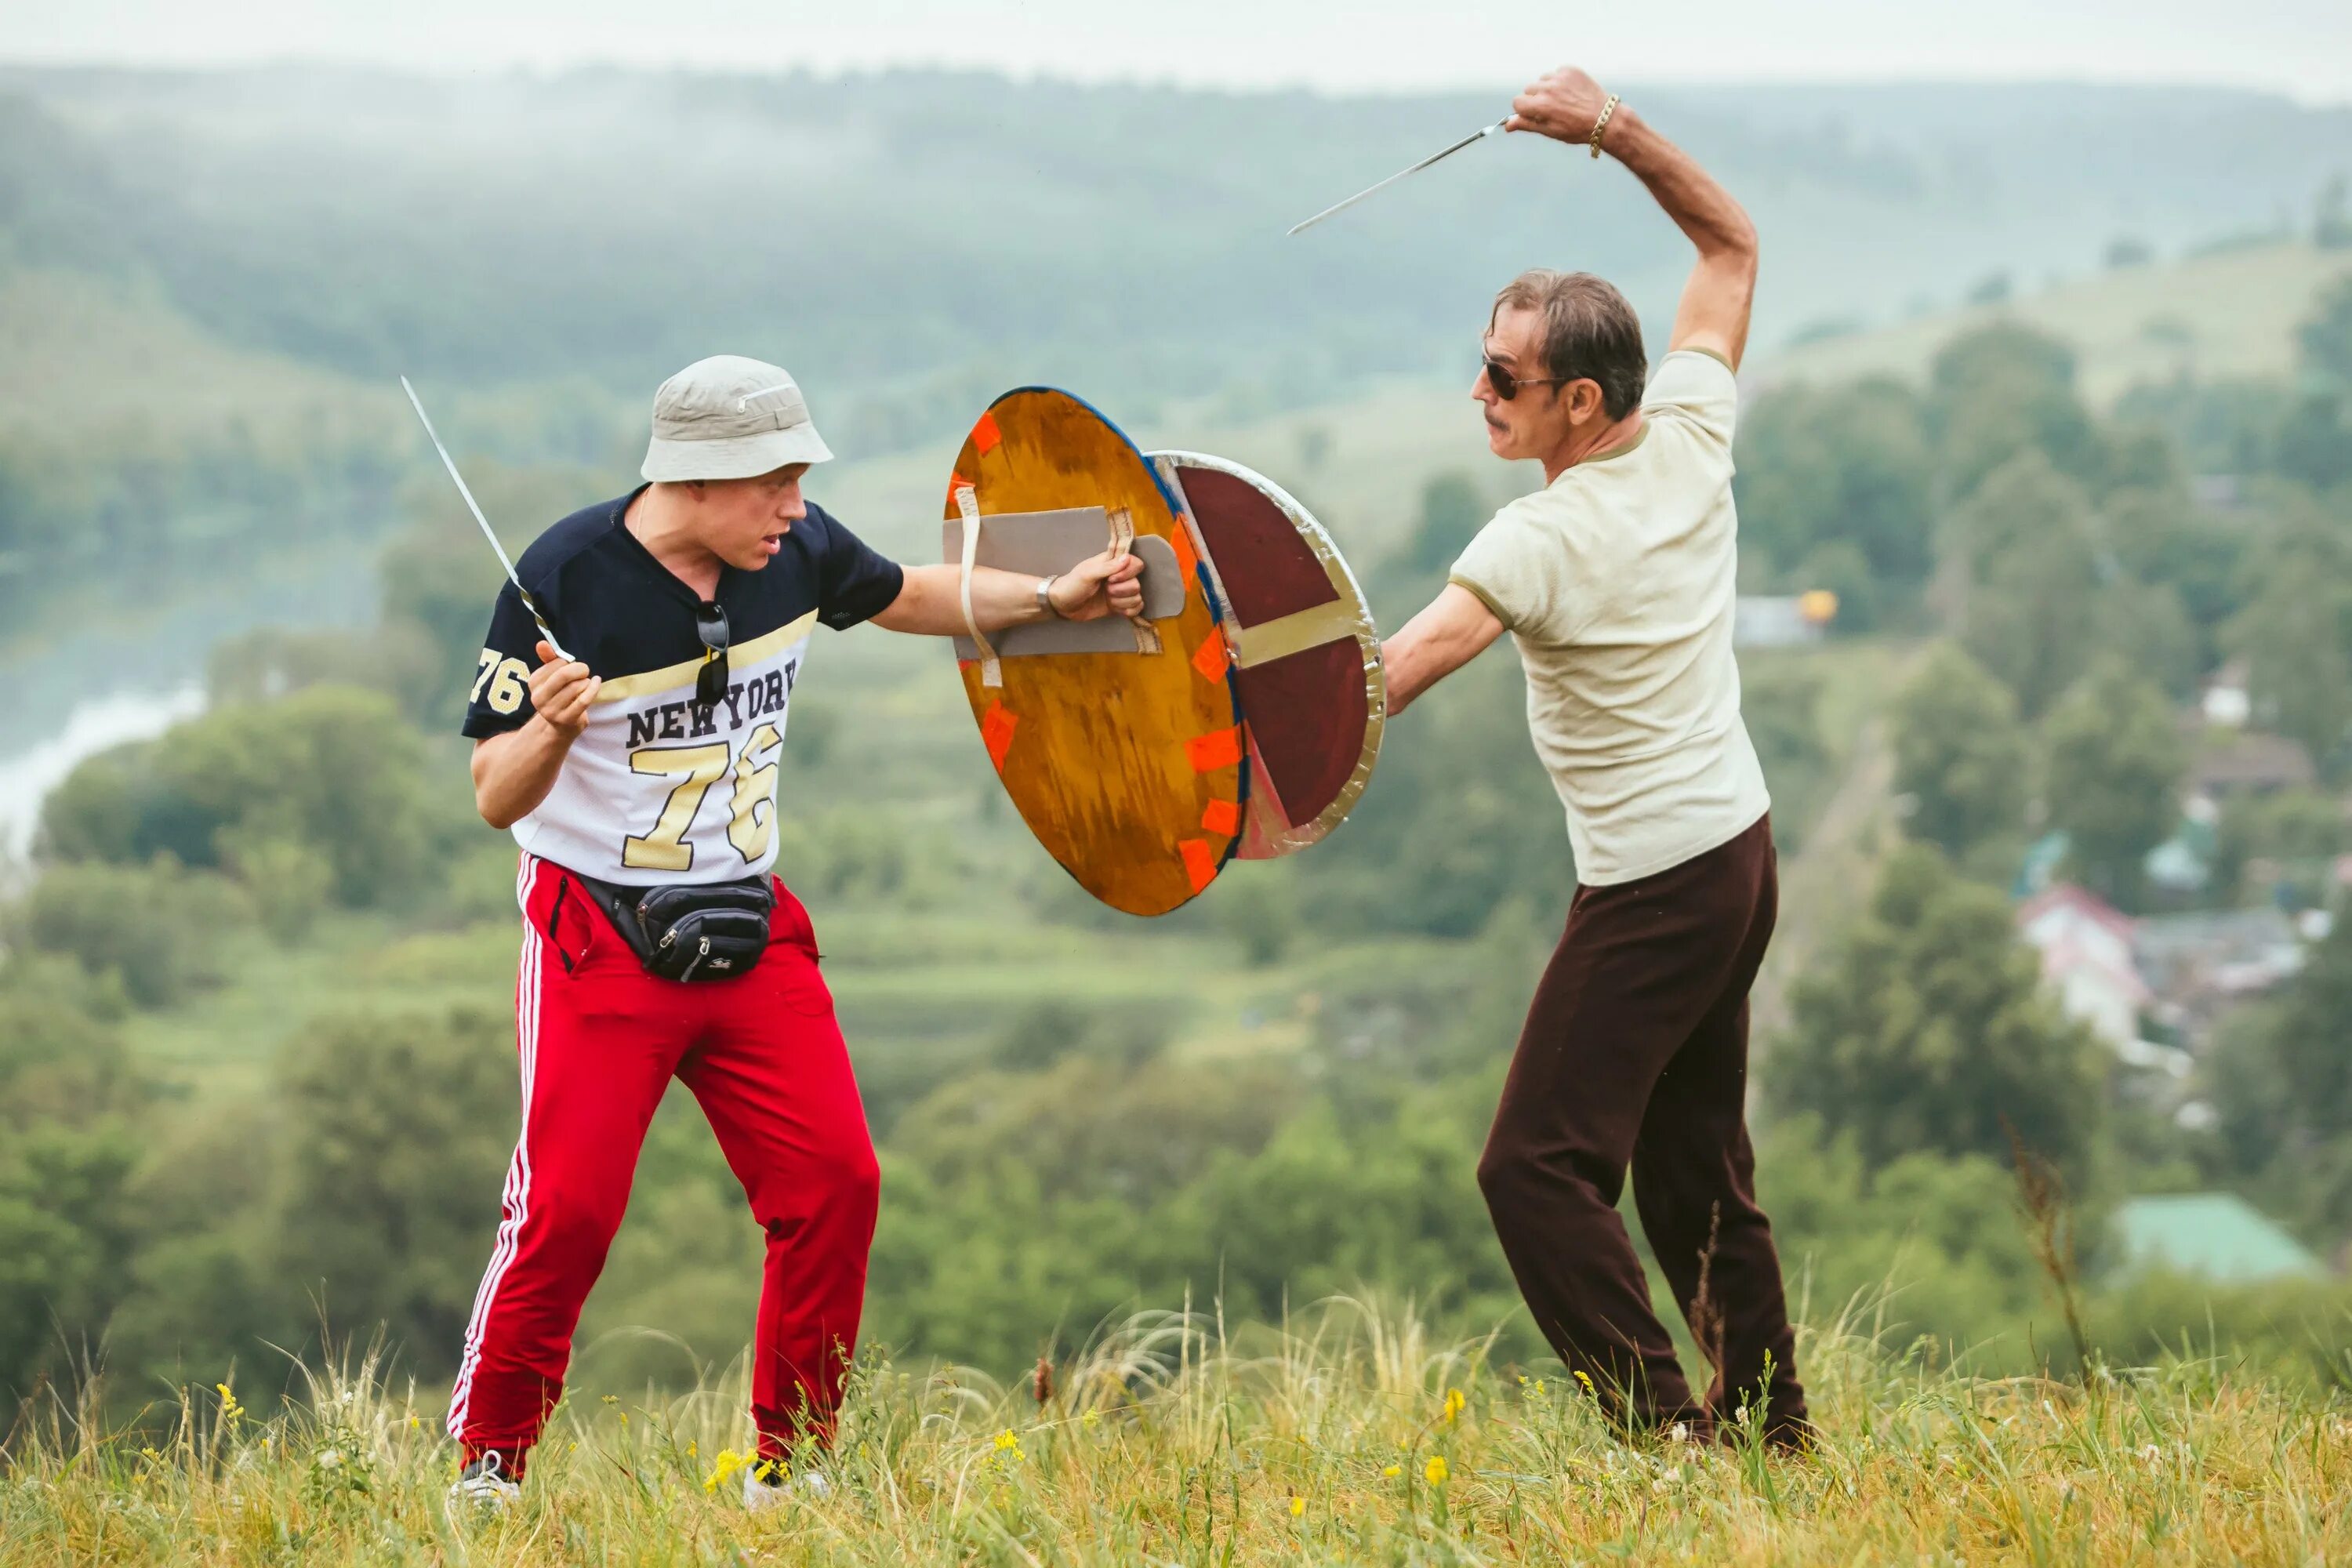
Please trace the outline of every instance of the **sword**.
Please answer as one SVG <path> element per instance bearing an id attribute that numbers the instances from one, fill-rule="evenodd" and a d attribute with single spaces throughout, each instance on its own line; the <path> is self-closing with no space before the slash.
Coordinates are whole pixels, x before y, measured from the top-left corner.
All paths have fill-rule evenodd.
<path id="1" fill-rule="evenodd" d="M 400 377 L 402 386 L 452 480 L 495 552 L 524 605 L 558 657 L 568 661 L 573 657 L 566 652 L 528 590 L 520 584 L 517 571 L 463 479 L 405 375 Z"/>
<path id="2" fill-rule="evenodd" d="M 1357 204 L 1384 188 L 1503 130 L 1508 122 L 1507 119 L 1486 127 L 1309 217 L 1286 231 L 1286 235 L 1294 236 Z"/>

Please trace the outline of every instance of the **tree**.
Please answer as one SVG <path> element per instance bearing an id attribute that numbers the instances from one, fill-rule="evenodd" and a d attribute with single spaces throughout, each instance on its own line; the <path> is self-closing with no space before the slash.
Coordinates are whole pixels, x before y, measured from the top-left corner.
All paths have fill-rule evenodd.
<path id="1" fill-rule="evenodd" d="M 2322 887 L 2333 880 L 2335 858 L 2345 848 L 2347 826 L 2343 806 L 2331 794 L 2316 789 L 2288 787 L 2263 794 L 2248 792 L 2234 795 L 2224 805 L 2219 823 L 2213 868 L 2215 886 L 2225 890 L 2241 886 L 2248 864 L 2258 857 L 2283 862 L 2290 875 L 2301 871 L 2309 881 Z"/>
<path id="2" fill-rule="evenodd" d="M 2096 647 L 2136 670 L 2168 697 L 2185 700 L 2195 692 L 2198 678 L 2206 665 L 2200 655 L 2201 638 L 2179 593 L 2168 586 L 2121 575 L 2103 588 L 2090 608 Z"/>
<path id="3" fill-rule="evenodd" d="M 2147 853 L 2168 837 L 2179 821 L 2177 794 L 2186 758 L 2172 710 L 2161 691 L 2121 659 L 2109 656 L 2053 710 L 2045 726 L 2048 821 L 2069 836 L 2072 874 L 2125 908 L 2136 907 L 2142 892 L 2142 862 Z"/>
<path id="4" fill-rule="evenodd" d="M 1276 964 L 1286 954 L 1300 925 L 1296 890 L 1288 868 L 1279 864 L 1246 863 L 1228 871 L 1225 879 L 1234 884 L 1218 906 L 1221 926 L 1238 942 L 1247 963 L 1255 969 Z"/>
<path id="5" fill-rule="evenodd" d="M 1952 500 L 1965 500 L 1983 480 L 2025 452 L 2039 451 L 2062 473 L 2080 485 L 2103 488 L 2108 472 L 2105 442 L 2098 425 L 2076 392 L 2074 353 L 2062 342 L 2017 322 L 2002 321 L 1960 334 L 1937 353 L 1931 368 L 1927 425 L 1937 445 L 1946 494 Z"/>
<path id="6" fill-rule="evenodd" d="M 43 843 L 54 858 L 134 862 L 166 854 L 191 867 L 211 868 L 264 856 L 265 845 L 287 841 L 317 852 L 331 868 L 334 895 L 349 906 L 368 906 L 429 881 L 434 873 L 434 819 L 424 776 L 424 741 L 383 692 L 320 684 L 273 701 L 231 705 L 176 726 L 162 739 L 101 753 L 78 767 L 43 807 Z"/>
<path id="7" fill-rule="evenodd" d="M 252 919 L 250 901 L 237 887 L 215 874 L 186 872 L 167 856 L 149 865 L 68 864 L 51 867 L 39 878 L 22 906 L 0 919 L 0 933 L 26 951 L 72 958 L 90 979 L 119 989 L 114 994 L 140 1007 L 164 1007 L 222 978 L 224 940 Z"/>
<path id="8" fill-rule="evenodd" d="M 2352 480 L 2352 277 L 2342 279 L 2321 294 L 2311 315 L 2297 330 L 2299 358 L 2312 383 L 2294 402 L 2277 431 L 2277 464 L 2281 472 L 2315 489 L 2328 489 Z M 2338 212 L 2343 205 L 2341 177 L 2336 185 Z"/>
<path id="9" fill-rule="evenodd" d="M 2339 1237 L 2352 1222 L 2352 1053 L 2345 1047 L 2352 1034 L 2352 920 L 2339 920 L 2274 1003 L 2245 1015 L 2224 1034 L 2207 1075 L 2221 1114 L 2221 1129 L 2238 1171 L 2263 1176 L 2319 1235 Z"/>
<path id="10" fill-rule="evenodd" d="M 2352 187 L 2347 187 L 2347 176 L 2338 170 L 2323 186 L 2315 202 L 2312 238 L 2315 247 L 2324 252 L 2352 248 Z"/>
<path id="11" fill-rule="evenodd" d="M 461 1008 L 439 1018 L 423 1015 L 357 1016 L 320 1022 L 290 1041 L 278 1068 L 276 1103 L 282 1110 L 287 1139 L 272 1228 L 279 1282 L 295 1298 L 315 1292 L 337 1331 L 364 1335 L 381 1324 L 429 1375 L 452 1366 L 496 1217 L 496 1193 L 515 1126 L 512 1026 L 503 1016 Z"/>
<path id="12" fill-rule="evenodd" d="M 131 1120 L 140 1101 L 121 1036 L 81 1008 L 72 975 L 16 959 L 0 972 L 0 1411 L 30 1392 L 37 1378 L 68 1376 L 81 1357 L 97 1355 L 114 1306 L 129 1287 L 134 1217 L 122 1194 L 139 1152 Z"/>
<path id="13" fill-rule="evenodd" d="M 1377 613 L 1397 624 L 1420 610 L 1443 584 L 1444 574 L 1494 510 L 1474 477 L 1457 469 L 1434 475 L 1423 487 L 1414 527 L 1403 544 L 1380 565 L 1366 584 Z"/>
<path id="14" fill-rule="evenodd" d="M 1906 825 L 1912 836 L 1958 857 L 1990 837 L 2022 827 L 2027 795 L 2029 743 L 2012 693 L 1960 647 L 1944 642 L 1930 652 L 1896 698 L 1891 716 L 1897 789 L 1916 802 Z"/>
<path id="15" fill-rule="evenodd" d="M 2303 743 L 2321 768 L 2332 768 L 2352 721 L 2352 531 L 2306 497 L 2290 497 L 2252 566 L 2254 588 L 2244 607 L 2223 629 L 2223 643 L 2248 659 L 2251 691 L 2263 721 Z"/>
<path id="16" fill-rule="evenodd" d="M 2339 387 L 2352 388 L 2352 276 L 2339 279 L 2319 295 L 2311 315 L 2298 328 L 2297 342 L 2303 364 Z"/>
<path id="17" fill-rule="evenodd" d="M 2315 489 L 2327 489 L 2352 480 L 2352 389 L 2328 388 L 2311 390 L 2297 397 L 2277 426 L 2273 465 L 2281 475 Z"/>
<path id="18" fill-rule="evenodd" d="M 1777 1110 L 1816 1115 L 1829 1137 L 1847 1136 L 1874 1169 L 1914 1152 L 2008 1157 L 2011 1128 L 2030 1148 L 2079 1172 L 2090 1154 L 2103 1119 L 2104 1049 L 2085 1026 L 2066 1019 L 2041 985 L 2037 959 L 2016 938 L 2007 900 L 1995 889 L 1962 879 L 1932 847 L 1908 845 L 1889 858 L 1864 917 L 1800 978 L 1792 991 L 1792 1024 L 1762 1058 L 1765 1089 Z"/>
<path id="19" fill-rule="evenodd" d="M 1761 549 L 1778 578 L 1799 574 L 1788 586 L 1841 589 L 1841 626 L 1860 626 L 1843 583 L 1822 581 L 1826 552 L 1842 546 L 1857 554 L 1878 597 L 1905 600 L 1923 584 L 1932 562 L 1929 494 L 1932 468 L 1917 395 L 1896 383 L 1871 380 L 1826 389 L 1795 386 L 1767 394 L 1742 420 L 1736 485 L 1743 549 Z"/>
<path id="20" fill-rule="evenodd" d="M 1742 659 L 1740 700 L 1741 717 L 1762 767 L 1772 799 L 1773 837 L 1784 853 L 1796 848 L 1833 782 L 1832 760 L 1818 720 L 1824 683 L 1817 664 L 1808 658 L 1764 657 Z"/>
<path id="21" fill-rule="evenodd" d="M 2015 693 L 2022 715 L 2036 718 L 2082 673 L 2096 646 L 2095 625 L 2084 610 L 2102 588 L 2098 559 L 2086 526 L 2091 504 L 2081 488 L 2061 475 L 2042 452 L 2028 450 L 1985 480 L 1948 521 L 1945 543 L 1967 574 L 1968 584 L 1957 621 L 1961 645 Z"/>
<path id="22" fill-rule="evenodd" d="M 2196 507 L 2183 485 L 2157 488 L 2126 488 L 2110 496 L 2102 508 L 2101 531 L 2125 568 L 2147 584 L 2172 589 L 2195 629 L 2200 668 L 2214 663 L 2219 628 L 2242 605 L 2246 550 L 2244 530 Z"/>

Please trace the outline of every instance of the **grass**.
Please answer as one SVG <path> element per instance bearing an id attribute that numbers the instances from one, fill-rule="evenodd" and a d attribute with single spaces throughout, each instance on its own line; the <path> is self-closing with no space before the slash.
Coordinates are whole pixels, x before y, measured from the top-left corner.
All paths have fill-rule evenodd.
<path id="1" fill-rule="evenodd" d="M 2198 1360 L 2095 1374 L 2087 1384 L 1937 1373 L 1843 1324 L 1805 1335 L 1801 1352 L 1824 1438 L 1811 1457 L 1619 1437 L 1574 1384 L 1490 1365 L 1485 1342 L 1436 1343 L 1413 1317 L 1336 1300 L 1288 1328 L 1225 1331 L 1214 1319 L 1147 1314 L 1105 1334 L 1074 1361 L 1007 1388 L 964 1369 L 862 1365 L 834 1454 L 798 1456 L 830 1489 L 757 1516 L 743 1511 L 732 1467 L 750 1442 L 740 1365 L 688 1393 L 565 1407 L 509 1514 L 452 1522 L 442 1507 L 454 1463 L 431 1393 L 385 1386 L 373 1361 L 310 1372 L 307 1395 L 275 1412 L 242 1411 L 213 1389 L 185 1393 L 146 1431 L 110 1431 L 53 1403 L 17 1426 L 0 1461 L 0 1565 L 80 1563 L 1092 1563 L 1649 1562 L 1694 1563 L 2325 1563 L 2352 1556 L 2352 1421 L 2345 1405 Z"/>

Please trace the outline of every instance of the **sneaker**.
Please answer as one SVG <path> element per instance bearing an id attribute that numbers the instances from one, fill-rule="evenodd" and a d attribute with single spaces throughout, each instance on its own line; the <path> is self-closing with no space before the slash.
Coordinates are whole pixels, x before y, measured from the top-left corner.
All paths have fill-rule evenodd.
<path id="1" fill-rule="evenodd" d="M 520 1483 L 505 1476 L 503 1456 L 491 1450 L 467 1463 L 446 1493 L 446 1508 L 453 1520 L 460 1515 L 503 1512 L 520 1500 Z"/>
<path id="2" fill-rule="evenodd" d="M 746 1468 L 744 1474 L 743 1500 L 747 1510 L 757 1512 L 782 1503 L 790 1490 L 798 1490 L 803 1497 L 822 1499 L 829 1494 L 830 1487 L 823 1476 L 811 1471 L 793 1478 L 782 1462 L 764 1459 Z"/>

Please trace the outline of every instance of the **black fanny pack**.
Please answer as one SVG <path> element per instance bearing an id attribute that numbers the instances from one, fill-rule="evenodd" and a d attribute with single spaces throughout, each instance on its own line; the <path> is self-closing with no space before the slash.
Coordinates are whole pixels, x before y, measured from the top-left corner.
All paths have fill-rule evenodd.
<path id="1" fill-rule="evenodd" d="M 772 881 L 764 876 L 724 883 L 643 887 L 610 883 L 572 872 L 572 877 L 607 915 L 650 974 L 677 982 L 728 980 L 751 971 L 766 950 L 775 898 Z"/>

